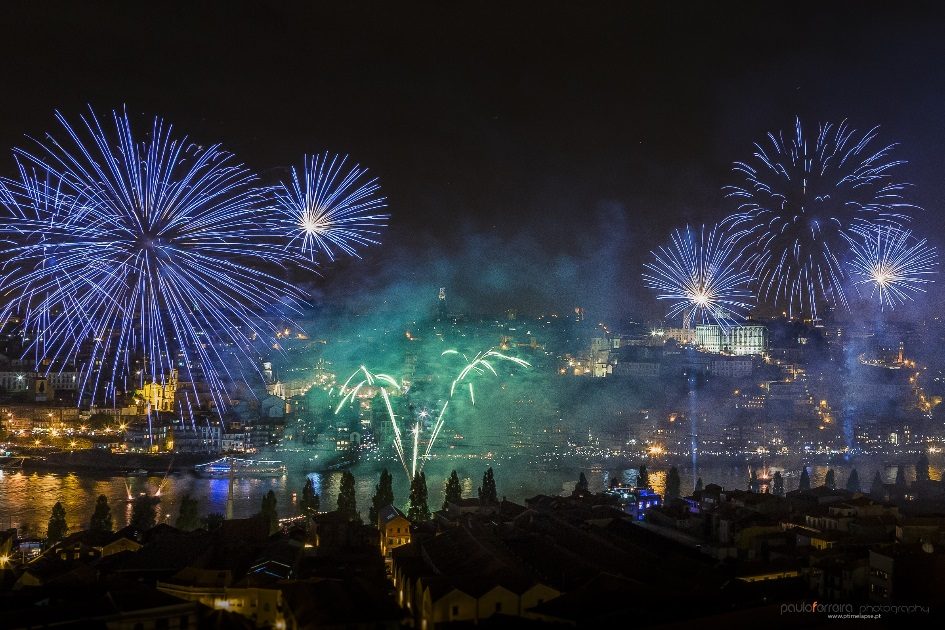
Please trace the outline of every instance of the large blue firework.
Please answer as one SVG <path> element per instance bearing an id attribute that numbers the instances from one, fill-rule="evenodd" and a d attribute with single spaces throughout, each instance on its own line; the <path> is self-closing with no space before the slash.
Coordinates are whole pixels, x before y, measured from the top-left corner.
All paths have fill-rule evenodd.
<path id="1" fill-rule="evenodd" d="M 880 226 L 856 231 L 850 239 L 851 255 L 849 259 L 851 274 L 857 287 L 869 288 L 869 296 L 878 300 L 882 309 L 888 308 L 892 309 L 911 300 L 916 292 L 925 292 L 924 285 L 934 282 L 930 276 L 937 273 L 938 260 L 935 248 L 927 244 L 927 240 L 914 238 L 909 230 Z"/>
<path id="2" fill-rule="evenodd" d="M 202 147 L 172 133 L 172 128 L 156 117 L 144 140 L 136 140 L 127 114 L 114 112 L 102 121 L 91 111 L 75 126 L 60 114 L 61 138 L 48 133 L 31 151 L 15 149 L 20 177 L 3 181 L 0 199 L 6 211 L 0 220 L 0 237 L 7 241 L 0 280 L 5 301 L 4 315 L 19 317 L 24 330 L 34 333 L 27 353 L 37 358 L 37 369 L 60 369 L 72 364 L 80 370 L 82 395 L 93 400 L 103 392 L 112 397 L 150 382 L 161 383 L 180 366 L 202 375 L 218 408 L 225 406 L 225 384 L 242 376 L 243 366 L 256 367 L 259 355 L 254 345 L 273 339 L 276 327 L 266 315 L 297 312 L 305 297 L 295 286 L 276 276 L 285 266 L 306 261 L 288 255 L 255 183 L 255 176 L 218 145 Z"/>
<path id="3" fill-rule="evenodd" d="M 843 287 L 845 272 L 843 261 L 848 248 L 848 238 L 854 231 L 876 225 L 901 226 L 909 220 L 908 212 L 915 208 L 904 199 L 904 191 L 910 186 L 892 176 L 903 161 L 890 158 L 894 145 L 875 146 L 877 127 L 861 135 L 845 123 L 821 125 L 816 136 L 807 136 L 798 118 L 793 133 L 768 133 L 766 142 L 756 144 L 752 160 L 734 163 L 733 170 L 743 181 L 725 188 L 727 197 L 737 200 L 739 211 L 728 220 L 740 243 L 745 263 L 758 280 L 758 298 L 783 309 L 792 316 L 806 315 L 816 320 L 819 306 L 848 306 Z"/>
<path id="4" fill-rule="evenodd" d="M 386 224 L 388 215 L 381 212 L 386 206 L 386 198 L 379 195 L 380 188 L 376 178 L 367 178 L 367 170 L 357 164 L 346 168 L 347 158 L 326 153 L 320 156 L 304 156 L 302 172 L 292 168 L 292 181 L 273 188 L 280 228 L 289 239 L 289 248 L 296 248 L 311 261 L 317 261 L 321 255 L 333 261 L 339 253 L 356 256 L 358 247 L 376 244 L 379 232 Z"/>
<path id="5" fill-rule="evenodd" d="M 672 301 L 667 317 L 674 318 L 682 315 L 684 327 L 701 323 L 714 323 L 726 328 L 743 319 L 752 305 L 753 297 L 749 287 L 752 280 L 750 272 L 740 267 L 733 249 L 733 242 L 719 226 L 707 231 L 704 225 L 698 233 L 688 226 L 673 232 L 670 243 L 651 253 L 656 261 L 645 264 L 644 284 L 657 291 L 657 299 Z"/>

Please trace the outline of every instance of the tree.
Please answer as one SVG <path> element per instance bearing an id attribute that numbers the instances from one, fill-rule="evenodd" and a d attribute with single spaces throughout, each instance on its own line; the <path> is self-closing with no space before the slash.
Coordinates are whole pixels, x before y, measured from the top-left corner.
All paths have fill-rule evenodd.
<path id="1" fill-rule="evenodd" d="M 446 510 L 449 503 L 458 503 L 462 498 L 462 489 L 458 475 L 456 470 L 454 469 L 447 480 L 445 485 L 443 509 Z"/>
<path id="2" fill-rule="evenodd" d="M 100 495 L 97 499 L 93 513 L 91 517 L 89 527 L 90 531 L 111 532 L 113 529 L 113 524 L 110 507 L 108 504 L 108 498 L 104 495 Z"/>
<path id="3" fill-rule="evenodd" d="M 760 488 L 760 482 L 757 476 L 757 473 L 755 469 L 751 469 L 750 472 L 749 487 L 749 491 L 753 493 L 759 492 Z"/>
<path id="4" fill-rule="evenodd" d="M 921 482 L 929 481 L 929 471 L 930 463 L 926 454 L 922 452 L 916 464 L 916 481 Z"/>
<path id="5" fill-rule="evenodd" d="M 208 513 L 202 520 L 204 528 L 209 532 L 215 531 L 220 528 L 225 520 L 225 515 L 221 513 Z"/>
<path id="6" fill-rule="evenodd" d="M 312 478 L 307 478 L 302 491 L 302 495 L 299 501 L 299 509 L 301 515 L 310 516 L 315 516 L 318 512 L 320 508 L 320 499 L 319 495 L 315 493 L 314 484 Z"/>
<path id="7" fill-rule="evenodd" d="M 681 479 L 677 467 L 673 466 L 668 473 L 666 483 L 665 497 L 667 501 L 679 499 L 681 495 Z"/>
<path id="8" fill-rule="evenodd" d="M 428 492 L 426 482 L 425 473 L 421 472 L 416 473 L 411 483 L 409 502 L 407 517 L 411 522 L 420 522 L 429 520 L 430 514 L 428 503 Z"/>
<path id="9" fill-rule="evenodd" d="M 637 481 L 636 485 L 640 488 L 648 488 L 650 484 L 649 481 L 649 477 L 646 465 L 645 464 L 641 464 L 638 471 Z"/>
<path id="10" fill-rule="evenodd" d="M 589 484 L 585 474 L 582 470 L 580 473 L 579 479 L 572 493 L 572 497 L 583 497 L 589 495 Z"/>
<path id="11" fill-rule="evenodd" d="M 49 546 L 53 545 L 65 537 L 68 527 L 66 520 L 66 512 L 61 502 L 56 502 L 52 509 L 50 518 L 48 522 L 47 535 L 46 539 Z"/>
<path id="12" fill-rule="evenodd" d="M 492 467 L 489 467 L 483 477 L 482 485 L 478 490 L 479 499 L 482 505 L 491 505 L 498 502 L 497 495 L 497 490 Z"/>
<path id="13" fill-rule="evenodd" d="M 178 517 L 175 523 L 176 527 L 183 530 L 190 531 L 197 529 L 201 527 L 201 520 L 198 513 L 198 501 L 188 493 L 182 497 Z"/>
<path id="14" fill-rule="evenodd" d="M 696 492 L 700 492 L 704 490 L 703 478 L 699 477 L 698 477 L 694 490 Z"/>
<path id="15" fill-rule="evenodd" d="M 380 511 L 385 507 L 394 503 L 394 497 L 392 487 L 392 476 L 386 468 L 381 471 L 379 482 L 375 488 L 375 492 L 372 498 L 371 506 L 369 510 L 369 519 L 371 523 L 376 525 Z"/>
<path id="16" fill-rule="evenodd" d="M 905 476 L 903 466 L 899 465 L 897 468 L 895 480 L 895 485 L 901 488 L 906 486 Z"/>
<path id="17" fill-rule="evenodd" d="M 342 474 L 337 502 L 337 510 L 350 521 L 360 521 L 360 516 L 357 509 L 355 487 L 355 479 L 352 473 L 346 470 Z"/>
<path id="18" fill-rule="evenodd" d="M 847 480 L 846 489 L 851 492 L 856 493 L 860 493 L 861 489 L 858 472 L 855 468 L 853 468 Z"/>
<path id="19" fill-rule="evenodd" d="M 880 500 L 885 500 L 885 488 L 884 483 L 879 471 L 877 471 L 872 482 L 870 490 L 870 495 L 874 498 Z"/>
<path id="20" fill-rule="evenodd" d="M 260 516 L 268 523 L 269 534 L 274 533 L 278 528 L 277 500 L 273 491 L 269 490 L 262 499 Z"/>
<path id="21" fill-rule="evenodd" d="M 132 513 L 129 525 L 139 532 L 144 532 L 154 527 L 156 523 L 156 505 L 160 502 L 159 498 L 143 494 L 135 498 L 132 504 Z"/>
<path id="22" fill-rule="evenodd" d="M 825 486 L 830 489 L 836 489 L 836 480 L 835 473 L 833 469 L 828 469 L 825 478 Z"/>
<path id="23" fill-rule="evenodd" d="M 799 490 L 806 491 L 811 489 L 810 478 L 806 467 L 802 468 L 802 472 L 799 483 Z"/>
<path id="24" fill-rule="evenodd" d="M 773 494 L 777 496 L 784 496 L 784 481 L 782 473 L 779 471 L 775 471 L 773 478 Z"/>

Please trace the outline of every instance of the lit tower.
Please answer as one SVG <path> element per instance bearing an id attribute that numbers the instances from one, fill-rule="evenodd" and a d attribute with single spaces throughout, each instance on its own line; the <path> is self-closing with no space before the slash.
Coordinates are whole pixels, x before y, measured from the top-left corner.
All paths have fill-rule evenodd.
<path id="1" fill-rule="evenodd" d="M 438 292 L 437 313 L 437 320 L 440 321 L 447 319 L 446 292 L 446 287 L 440 287 Z"/>

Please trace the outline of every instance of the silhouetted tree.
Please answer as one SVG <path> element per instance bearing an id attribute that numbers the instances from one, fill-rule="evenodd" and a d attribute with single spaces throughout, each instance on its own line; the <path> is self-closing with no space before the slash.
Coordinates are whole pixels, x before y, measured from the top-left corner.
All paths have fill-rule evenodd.
<path id="1" fill-rule="evenodd" d="M 426 482 L 425 473 L 421 472 L 416 473 L 411 483 L 407 518 L 413 522 L 420 522 L 429 520 L 430 516 L 430 511 L 428 505 L 428 492 Z"/>
<path id="2" fill-rule="evenodd" d="M 497 490 L 492 467 L 489 467 L 483 477 L 482 486 L 478 489 L 478 493 L 481 504 L 486 505 L 494 504 L 498 502 L 497 495 Z"/>
<path id="3" fill-rule="evenodd" d="M 369 519 L 372 524 L 377 524 L 379 512 L 385 507 L 394 503 L 394 497 L 392 487 L 392 476 L 386 468 L 381 471 L 380 475 L 379 484 L 375 487 L 375 491 L 369 511 Z"/>
<path id="4" fill-rule="evenodd" d="M 930 463 L 926 454 L 922 452 L 916 464 L 916 481 L 921 482 L 929 481 L 929 471 Z"/>
<path id="5" fill-rule="evenodd" d="M 755 493 L 759 492 L 760 488 L 760 483 L 755 469 L 751 469 L 750 472 L 749 487 L 749 491 Z"/>
<path id="6" fill-rule="evenodd" d="M 181 500 L 178 517 L 174 525 L 179 529 L 190 531 L 197 529 L 201 527 L 201 520 L 198 513 L 199 505 L 197 499 L 192 497 L 189 493 L 183 496 Z"/>
<path id="7" fill-rule="evenodd" d="M 677 467 L 672 466 L 667 476 L 665 493 L 667 502 L 668 501 L 679 499 L 681 495 L 681 479 Z"/>
<path id="8" fill-rule="evenodd" d="M 802 472 L 799 483 L 799 490 L 805 491 L 811 489 L 810 480 L 810 476 L 805 466 L 802 470 Z"/>
<path id="9" fill-rule="evenodd" d="M 782 473 L 779 471 L 775 471 L 773 478 L 773 494 L 777 496 L 784 496 L 784 481 Z"/>
<path id="10" fill-rule="evenodd" d="M 100 495 L 97 499 L 93 513 L 90 519 L 89 529 L 92 531 L 111 532 L 113 529 L 113 522 L 110 508 L 106 495 Z"/>
<path id="11" fill-rule="evenodd" d="M 309 516 L 313 516 L 317 514 L 320 508 L 320 498 L 315 492 L 313 479 L 307 477 L 298 506 L 301 515 Z"/>
<path id="12" fill-rule="evenodd" d="M 573 497 L 583 497 L 589 495 L 589 485 L 585 473 L 581 470 L 578 482 L 576 484 L 572 494 Z"/>
<path id="13" fill-rule="evenodd" d="M 261 503 L 261 510 L 260 515 L 267 522 L 270 535 L 274 533 L 278 528 L 277 499 L 273 491 L 269 490 L 264 496 Z"/>
<path id="14" fill-rule="evenodd" d="M 221 513 L 208 513 L 202 520 L 204 528 L 208 531 L 212 532 L 220 528 L 225 520 L 225 515 Z"/>
<path id="15" fill-rule="evenodd" d="M 346 470 L 342 474 L 337 504 L 337 510 L 349 520 L 354 521 L 360 521 L 360 515 L 358 514 L 356 502 L 355 479 L 352 473 Z"/>
<path id="16" fill-rule="evenodd" d="M 860 493 L 861 489 L 859 477 L 857 470 L 853 468 L 848 478 L 846 485 L 846 489 L 851 492 Z"/>
<path id="17" fill-rule="evenodd" d="M 65 537 L 68 527 L 66 520 L 66 512 L 61 502 L 56 502 L 52 509 L 50 518 L 48 522 L 46 541 L 50 547 Z"/>
<path id="18" fill-rule="evenodd" d="M 642 488 L 648 488 L 650 483 L 647 468 L 645 464 L 641 464 L 638 471 L 637 481 L 636 486 Z"/>
<path id="19" fill-rule="evenodd" d="M 825 476 L 825 486 L 830 489 L 836 489 L 836 480 L 835 473 L 833 469 L 828 469 L 828 470 Z"/>
<path id="20" fill-rule="evenodd" d="M 898 465 L 897 468 L 895 480 L 895 485 L 901 488 L 906 486 L 905 473 L 902 465 Z"/>
<path id="21" fill-rule="evenodd" d="M 449 503 L 458 503 L 462 498 L 462 489 L 458 475 L 456 470 L 454 469 L 451 473 L 445 484 L 443 509 L 446 510 Z"/>
<path id="22" fill-rule="evenodd" d="M 156 523 L 156 505 L 160 502 L 160 498 L 142 494 L 135 498 L 132 504 L 132 512 L 129 524 L 140 533 L 148 530 L 154 527 Z"/>
<path id="23" fill-rule="evenodd" d="M 879 471 L 877 471 L 872 482 L 870 490 L 870 495 L 877 500 L 885 500 L 885 490 L 884 483 Z"/>
<path id="24" fill-rule="evenodd" d="M 694 490 L 695 492 L 699 492 L 704 490 L 704 486 L 702 477 L 700 476 L 697 480 Z"/>

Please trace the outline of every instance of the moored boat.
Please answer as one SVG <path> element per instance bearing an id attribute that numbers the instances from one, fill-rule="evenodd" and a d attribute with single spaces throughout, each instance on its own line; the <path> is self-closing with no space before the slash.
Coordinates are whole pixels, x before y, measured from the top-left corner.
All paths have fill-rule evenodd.
<path id="1" fill-rule="evenodd" d="M 194 466 L 194 472 L 198 475 L 206 477 L 277 477 L 285 475 L 286 467 L 283 462 L 274 460 L 256 460 L 225 457 L 217 460 Z"/>

